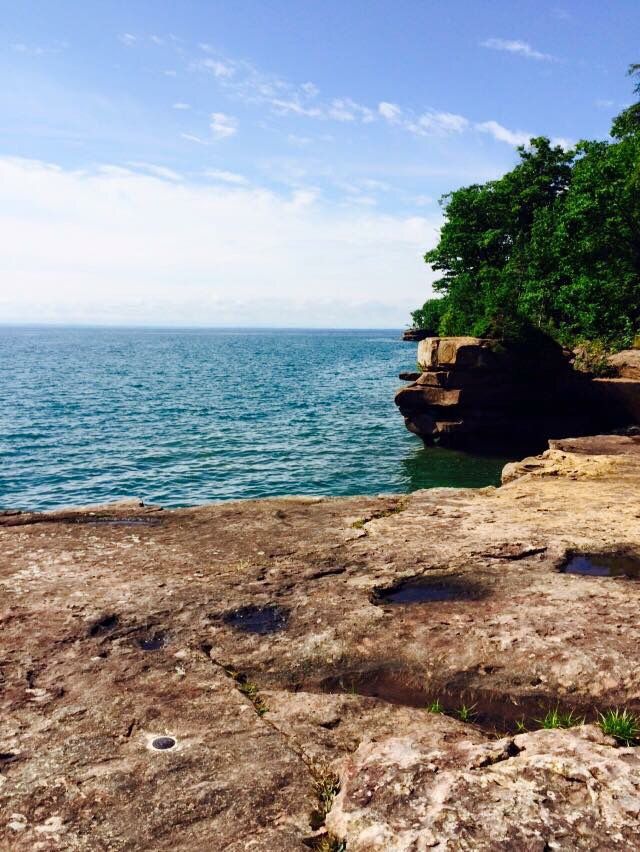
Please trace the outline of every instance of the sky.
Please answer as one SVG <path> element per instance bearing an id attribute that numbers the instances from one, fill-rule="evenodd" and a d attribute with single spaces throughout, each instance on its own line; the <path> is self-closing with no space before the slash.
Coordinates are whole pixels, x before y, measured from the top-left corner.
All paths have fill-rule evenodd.
<path id="1" fill-rule="evenodd" d="M 438 198 L 457 187 L 496 178 L 517 162 L 516 145 L 543 134 L 566 146 L 581 138 L 607 138 L 612 117 L 633 100 L 627 65 L 639 61 L 640 0 L 447 0 L 134 0 L 22 0 L 3 2 L 0 36 L 0 322 L 219 326 L 400 327 L 409 323 L 409 312 L 430 296 L 434 276 L 422 254 L 436 243 L 443 213 Z"/>

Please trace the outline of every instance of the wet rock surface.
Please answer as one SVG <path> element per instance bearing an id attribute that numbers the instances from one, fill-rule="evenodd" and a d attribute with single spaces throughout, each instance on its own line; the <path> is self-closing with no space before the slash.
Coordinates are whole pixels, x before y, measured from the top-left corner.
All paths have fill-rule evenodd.
<path id="1" fill-rule="evenodd" d="M 640 750 L 619 746 L 592 725 L 564 730 L 536 731 L 545 712 L 556 707 L 592 721 L 608 707 L 640 708 L 640 582 L 623 576 L 580 576 L 560 571 L 572 554 L 640 555 L 640 456 L 602 438 L 597 455 L 556 449 L 509 467 L 507 486 L 476 490 L 435 489 L 401 497 L 264 500 L 168 511 L 127 506 L 85 509 L 92 519 L 154 519 L 154 524 L 76 523 L 83 512 L 0 516 L 1 644 L 0 849 L 205 849 L 252 850 L 309 850 L 329 832 L 350 849 L 637 849 L 640 844 Z M 380 601 L 380 592 L 403 588 L 401 584 L 481 589 L 483 593 L 410 604 Z M 287 613 L 275 631 L 243 631 L 224 619 L 230 613 L 273 612 Z"/>

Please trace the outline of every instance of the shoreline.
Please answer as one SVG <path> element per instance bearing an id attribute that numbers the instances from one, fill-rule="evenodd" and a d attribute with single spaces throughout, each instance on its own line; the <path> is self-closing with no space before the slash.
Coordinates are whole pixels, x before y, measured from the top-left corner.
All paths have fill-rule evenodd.
<path id="1" fill-rule="evenodd" d="M 45 835 L 59 849 L 141 846 L 182 849 L 205 847 L 211 835 L 232 850 L 249 835 L 256 850 L 303 850 L 335 837 L 353 850 L 404 850 L 402 836 L 421 843 L 464 841 L 483 849 L 502 836 L 517 847 L 539 832 L 560 842 L 577 819 L 588 821 L 590 837 L 621 836 L 618 848 L 633 849 L 640 831 L 638 816 L 623 805 L 640 794 L 640 755 L 600 731 L 597 714 L 618 706 L 640 714 L 639 625 L 640 583 L 624 576 L 592 577 L 562 573 L 571 554 L 606 554 L 615 559 L 640 560 L 640 513 L 630 496 L 640 490 L 640 441 L 618 435 L 571 441 L 509 466 L 502 488 L 426 490 L 380 497 L 245 500 L 174 510 L 135 506 L 69 511 L 0 525 L 5 665 L 2 806 L 20 818 L 0 828 L 0 840 L 12 848 L 31 848 Z M 587 725 L 540 731 L 540 720 L 555 707 Z M 427 592 L 429 603 L 393 603 L 406 590 Z M 569 779 L 573 789 L 570 806 L 562 792 Z M 600 780 L 597 790 L 587 781 L 595 772 Z M 487 798 L 486 786 L 503 794 Z M 443 794 L 432 808 L 435 787 Z"/>

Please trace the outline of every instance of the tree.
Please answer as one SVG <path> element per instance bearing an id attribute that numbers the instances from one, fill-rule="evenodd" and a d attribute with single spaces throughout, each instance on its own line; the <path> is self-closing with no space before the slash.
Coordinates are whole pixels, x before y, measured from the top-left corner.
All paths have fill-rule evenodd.
<path id="1" fill-rule="evenodd" d="M 623 111 L 613 122 L 611 142 L 582 142 L 568 152 L 545 137 L 533 138 L 528 147 L 518 147 L 520 161 L 514 169 L 498 180 L 459 189 L 443 198 L 445 220 L 437 247 L 425 254 L 425 260 L 443 274 L 433 288 L 444 296 L 434 304 L 429 301 L 412 315 L 418 324 L 436 326 L 439 334 L 522 338 L 532 326 L 567 344 L 583 337 L 618 346 L 628 345 L 640 327 L 640 102 Z M 640 65 L 632 65 L 629 73 L 640 78 Z M 640 94 L 640 80 L 634 89 Z"/>

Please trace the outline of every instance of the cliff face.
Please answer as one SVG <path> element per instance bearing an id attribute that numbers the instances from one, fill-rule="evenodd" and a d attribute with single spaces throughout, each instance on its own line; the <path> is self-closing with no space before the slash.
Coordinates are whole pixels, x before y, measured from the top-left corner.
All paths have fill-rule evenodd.
<path id="1" fill-rule="evenodd" d="M 506 346 L 499 341 L 467 337 L 453 338 L 427 338 L 419 342 L 417 361 L 422 372 L 412 384 L 399 390 L 394 399 L 409 429 L 427 442 L 438 440 L 443 443 L 456 444 L 476 441 L 482 443 L 540 443 L 552 438 L 590 434 L 637 421 L 640 410 L 640 382 L 626 380 L 615 388 L 605 381 L 597 383 L 573 369 L 561 349 L 550 344 L 533 357 L 525 351 Z"/>
<path id="2" fill-rule="evenodd" d="M 0 848 L 15 850 L 227 850 L 231 852 L 299 852 L 346 847 L 351 852 L 407 852 L 418 849 L 637 850 L 640 833 L 640 751 L 606 736 L 594 722 L 610 706 L 640 711 L 640 582 L 640 514 L 640 443 L 633 438 L 561 442 L 544 454 L 508 468 L 505 487 L 476 490 L 435 489 L 402 496 L 245 501 L 167 511 L 133 505 L 0 517 L 2 674 L 0 713 Z M 613 576 L 579 576 L 565 571 L 574 554 L 592 554 Z M 570 730 L 540 730 L 540 720 L 553 708 L 574 713 Z"/>

